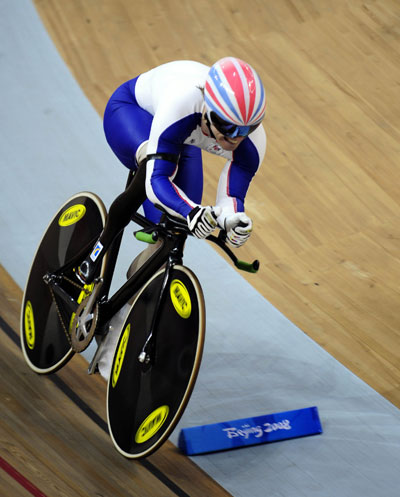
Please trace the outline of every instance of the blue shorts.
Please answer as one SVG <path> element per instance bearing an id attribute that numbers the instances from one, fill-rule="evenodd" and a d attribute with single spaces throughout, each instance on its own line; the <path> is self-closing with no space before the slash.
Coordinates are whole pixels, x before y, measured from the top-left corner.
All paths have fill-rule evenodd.
<path id="1" fill-rule="evenodd" d="M 122 164 L 131 169 L 136 169 L 135 155 L 139 146 L 149 138 L 153 116 L 138 105 L 135 95 L 135 88 L 137 77 L 121 85 L 113 94 L 108 102 L 105 110 L 103 123 L 105 135 L 109 145 Z M 197 147 L 183 143 L 178 165 L 178 171 L 173 181 L 194 203 L 201 204 L 203 189 L 203 172 L 201 150 Z M 146 217 L 156 222 L 160 219 L 161 212 L 147 199 L 143 205 Z"/>

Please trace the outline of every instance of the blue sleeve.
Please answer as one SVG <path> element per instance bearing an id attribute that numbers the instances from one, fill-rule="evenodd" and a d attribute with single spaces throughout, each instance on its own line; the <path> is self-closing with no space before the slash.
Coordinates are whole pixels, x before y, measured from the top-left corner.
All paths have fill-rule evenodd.
<path id="1" fill-rule="evenodd" d="M 248 190 L 251 181 L 258 169 L 260 162 L 260 157 L 257 148 L 249 138 L 246 138 L 233 154 L 233 158 L 229 172 L 227 188 L 227 195 L 236 198 L 237 202 L 237 211 L 244 211 L 244 200 Z"/>
<path id="2" fill-rule="evenodd" d="M 150 178 L 151 188 L 158 201 L 158 204 L 180 214 L 185 217 L 195 205 L 184 194 L 170 179 L 175 176 L 178 165 L 170 161 L 159 159 L 155 159 Z M 185 117 L 174 123 L 163 131 L 159 138 L 157 146 L 157 153 L 164 153 L 173 154 L 179 156 L 182 151 L 185 140 L 200 123 L 201 114 L 196 113 Z"/>

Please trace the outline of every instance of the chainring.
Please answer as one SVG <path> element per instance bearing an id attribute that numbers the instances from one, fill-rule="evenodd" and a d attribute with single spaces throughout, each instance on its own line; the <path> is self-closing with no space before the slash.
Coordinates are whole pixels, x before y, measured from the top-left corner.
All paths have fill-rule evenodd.
<path id="1" fill-rule="evenodd" d="M 95 332 L 98 316 L 98 304 L 96 303 L 92 309 L 86 309 L 90 296 L 89 294 L 81 303 L 77 309 L 73 320 L 70 327 L 71 349 L 78 353 L 83 352 L 90 344 Z"/>

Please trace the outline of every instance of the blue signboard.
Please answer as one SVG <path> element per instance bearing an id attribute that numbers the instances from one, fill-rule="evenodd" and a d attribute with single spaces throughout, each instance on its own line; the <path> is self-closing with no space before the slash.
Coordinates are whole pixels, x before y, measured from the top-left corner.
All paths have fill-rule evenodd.
<path id="1" fill-rule="evenodd" d="M 309 407 L 301 409 L 259 416 L 182 429 L 179 438 L 178 445 L 182 452 L 188 455 L 192 455 L 218 451 L 266 443 L 323 433 L 317 407 Z"/>

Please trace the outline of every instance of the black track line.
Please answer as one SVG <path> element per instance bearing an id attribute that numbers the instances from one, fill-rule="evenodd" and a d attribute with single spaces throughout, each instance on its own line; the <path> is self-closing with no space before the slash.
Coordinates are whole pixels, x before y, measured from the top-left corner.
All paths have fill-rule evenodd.
<path id="1" fill-rule="evenodd" d="M 89 406 L 55 373 L 47 376 L 67 397 L 97 425 L 104 431 L 109 434 L 107 423 Z M 179 497 L 191 497 L 187 493 L 178 486 L 153 464 L 147 460 L 136 461 L 143 466 L 161 482 Z M 8 337 L 20 348 L 21 346 L 18 334 L 13 329 L 0 315 L 0 326 Z"/>

